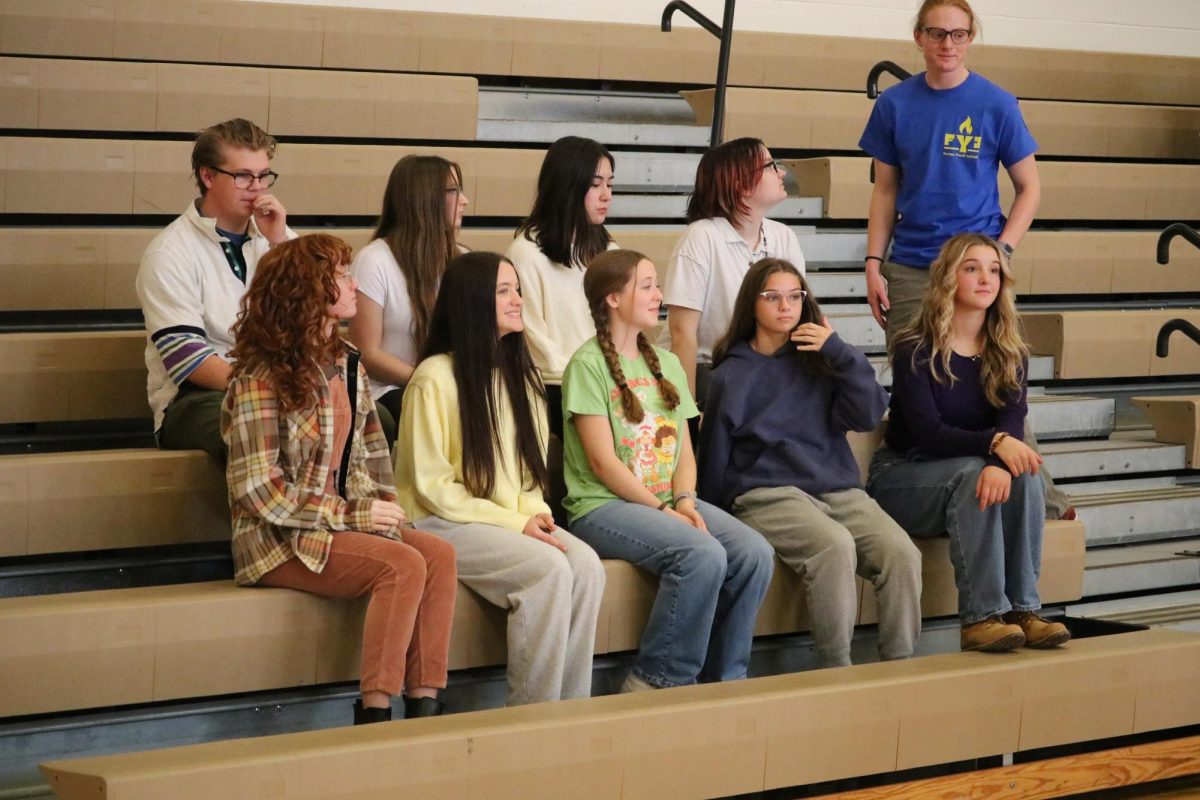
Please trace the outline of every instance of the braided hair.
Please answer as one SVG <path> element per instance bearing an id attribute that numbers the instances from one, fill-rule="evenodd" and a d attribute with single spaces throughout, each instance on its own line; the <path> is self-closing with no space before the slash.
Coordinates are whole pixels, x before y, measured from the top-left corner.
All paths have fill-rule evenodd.
<path id="1" fill-rule="evenodd" d="M 608 250 L 590 260 L 584 279 L 584 290 L 596 329 L 598 344 L 609 370 L 610 375 L 619 388 L 624 418 L 632 423 L 640 422 L 644 416 L 642 404 L 627 381 L 611 334 L 610 311 L 607 301 L 609 295 L 623 291 L 635 278 L 637 266 L 643 261 L 650 261 L 643 254 L 629 250 Z M 644 333 L 639 332 L 637 338 L 638 349 L 658 383 L 659 394 L 668 409 L 673 410 L 681 403 L 678 389 L 663 376 L 658 354 Z"/>

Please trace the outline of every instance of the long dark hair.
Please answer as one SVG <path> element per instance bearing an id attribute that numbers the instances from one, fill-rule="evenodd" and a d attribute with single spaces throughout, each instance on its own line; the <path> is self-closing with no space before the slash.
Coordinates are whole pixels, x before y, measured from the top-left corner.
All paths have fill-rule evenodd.
<path id="1" fill-rule="evenodd" d="M 734 309 L 728 329 L 713 349 L 712 362 L 714 368 L 727 358 L 732 347 L 738 342 L 749 342 L 755 337 L 757 324 L 756 309 L 759 292 L 763 291 L 770 276 L 779 273 L 788 273 L 798 278 L 801 288 L 807 293 L 797 325 L 808 322 L 821 324 L 824 317 L 816 298 L 800 271 L 788 260 L 776 258 L 764 258 L 752 265 L 743 280 L 734 304 Z M 802 364 L 809 373 L 815 375 L 831 375 L 832 369 L 827 358 L 814 351 L 798 351 L 790 346 L 788 353 Z"/>
<path id="2" fill-rule="evenodd" d="M 232 328 L 235 343 L 229 354 L 236 375 L 258 368 L 267 371 L 280 410 L 287 413 L 315 405 L 321 380 L 319 363 L 331 363 L 347 349 L 335 325 L 330 331 L 327 307 L 335 302 L 339 294 L 336 271 L 339 266 L 348 267 L 352 252 L 350 246 L 337 237 L 327 234 L 312 234 L 275 245 L 260 261 L 250 285 L 240 304 L 240 311 Z"/>
<path id="3" fill-rule="evenodd" d="M 706 151 L 698 164 L 693 192 L 690 196 L 685 219 L 690 223 L 703 219 L 722 217 L 734 225 L 750 211 L 744 196 L 752 193 L 757 185 L 763 168 L 761 152 L 766 147 L 761 139 L 744 137 L 720 144 Z"/>
<path id="4" fill-rule="evenodd" d="M 447 262 L 457 254 L 456 232 L 453 219 L 446 214 L 446 185 L 452 181 L 461 191 L 463 175 L 458 164 L 433 155 L 409 155 L 399 160 L 393 167 L 384 193 L 381 213 L 372 238 L 385 240 L 406 281 L 412 312 L 412 335 L 419 348 L 427 335 L 439 284 Z"/>
<path id="5" fill-rule="evenodd" d="M 597 333 L 597 341 L 611 376 L 620 391 L 623 415 L 627 421 L 640 423 L 645 415 L 640 401 L 627 382 L 612 337 L 610 323 L 610 310 L 606 300 L 609 294 L 620 291 L 635 278 L 637 266 L 643 261 L 650 261 L 644 254 L 630 250 L 611 250 L 600 254 L 589 262 L 584 278 L 584 289 Z M 679 390 L 663 376 L 658 356 L 645 334 L 640 332 L 637 336 L 638 349 L 658 383 L 659 394 L 667 408 L 673 410 L 680 404 Z"/>
<path id="6" fill-rule="evenodd" d="M 538 178 L 536 198 L 529 216 L 522 221 L 515 234 L 536 243 L 549 260 L 570 268 L 584 266 L 595 256 L 608 248 L 611 237 L 603 225 L 589 222 L 584 205 L 584 198 L 592 186 L 598 162 L 603 158 L 615 169 L 615 159 L 605 147 L 594 140 L 568 135 L 554 142 L 546 153 Z"/>
<path id="7" fill-rule="evenodd" d="M 545 444 L 539 437 L 534 415 L 544 407 L 545 390 L 521 332 L 499 337 L 496 316 L 497 274 L 504 257 L 492 252 L 472 252 L 454 257 L 445 269 L 421 358 L 451 353 L 459 401 L 458 411 L 462 434 L 464 483 L 474 497 L 489 498 L 495 489 L 496 455 L 500 448 L 499 415 L 501 400 L 496 390 L 497 369 L 512 408 L 515 425 L 518 468 L 529 476 L 528 489 L 548 490 L 549 480 L 544 452 Z M 531 393 L 540 400 L 537 410 L 530 401 Z"/>

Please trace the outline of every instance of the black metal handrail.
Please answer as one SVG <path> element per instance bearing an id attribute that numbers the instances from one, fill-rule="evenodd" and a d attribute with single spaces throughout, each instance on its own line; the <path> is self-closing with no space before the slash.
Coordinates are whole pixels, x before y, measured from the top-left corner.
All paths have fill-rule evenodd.
<path id="1" fill-rule="evenodd" d="M 1195 247 L 1200 248 L 1200 232 L 1190 226 L 1183 223 L 1174 223 L 1165 228 L 1160 235 L 1157 244 L 1157 262 L 1162 265 L 1168 264 L 1170 259 L 1170 242 L 1176 237 L 1181 237 L 1187 240 Z"/>
<path id="2" fill-rule="evenodd" d="M 1168 354 L 1169 338 L 1174 331 L 1181 331 L 1196 343 L 1200 345 L 1200 329 L 1187 320 L 1177 318 L 1169 321 L 1162 326 L 1157 334 L 1156 345 L 1156 356 L 1164 359 Z"/>
<path id="3" fill-rule="evenodd" d="M 884 72 L 888 73 L 902 81 L 913 76 L 909 72 L 893 62 L 885 60 L 874 65 L 868 73 L 866 88 L 868 99 L 875 99 L 879 96 L 878 81 Z"/>
<path id="4" fill-rule="evenodd" d="M 664 9 L 661 20 L 661 31 L 671 32 L 671 20 L 675 11 L 682 12 L 711 34 L 720 40 L 711 133 L 710 138 L 710 145 L 715 146 L 721 143 L 723 135 L 725 97 L 728 78 L 728 68 L 732 41 L 735 0 L 725 0 L 723 24 L 718 26 L 695 8 L 684 0 L 672 0 Z"/>

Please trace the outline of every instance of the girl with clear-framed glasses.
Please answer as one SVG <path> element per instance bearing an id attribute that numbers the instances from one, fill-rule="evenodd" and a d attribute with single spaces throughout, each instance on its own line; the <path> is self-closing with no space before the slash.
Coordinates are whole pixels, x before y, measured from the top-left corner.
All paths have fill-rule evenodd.
<path id="1" fill-rule="evenodd" d="M 739 290 L 728 330 L 715 347 L 705 415 L 700 432 L 700 494 L 765 536 L 785 563 L 803 576 L 816 654 L 822 667 L 850 665 L 850 645 L 858 609 L 856 573 L 873 585 L 879 605 L 879 654 L 882 659 L 909 658 L 920 631 L 921 555 L 906 533 L 862 489 L 859 469 L 846 437 L 848 431 L 871 431 L 878 425 L 889 400 L 865 355 L 833 333 L 798 269 L 786 260 L 769 258 L 752 265 Z"/>

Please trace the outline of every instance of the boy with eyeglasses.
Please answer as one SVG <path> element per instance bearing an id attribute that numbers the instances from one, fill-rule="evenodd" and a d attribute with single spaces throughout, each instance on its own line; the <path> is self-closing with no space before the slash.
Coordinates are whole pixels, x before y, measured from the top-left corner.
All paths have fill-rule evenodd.
<path id="1" fill-rule="evenodd" d="M 250 121 L 234 118 L 200 131 L 192 150 L 192 170 L 200 194 L 183 213 L 154 238 L 143 255 L 135 283 L 147 331 L 148 392 L 158 444 L 165 449 L 204 449 L 224 467 L 228 453 L 219 431 L 220 409 L 229 380 L 230 365 L 225 356 L 234 343 L 230 331 L 257 263 L 270 247 L 296 235 L 286 225 L 286 209 L 269 190 L 278 176 L 268 168 L 276 146 L 275 139 Z"/>

